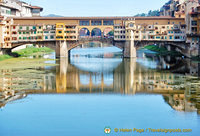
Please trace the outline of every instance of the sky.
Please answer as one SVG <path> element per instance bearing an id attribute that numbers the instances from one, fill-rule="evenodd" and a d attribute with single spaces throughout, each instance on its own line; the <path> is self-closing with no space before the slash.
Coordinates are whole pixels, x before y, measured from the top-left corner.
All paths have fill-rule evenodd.
<path id="1" fill-rule="evenodd" d="M 21 0 L 30 3 L 33 5 L 39 6 L 44 8 L 42 15 L 54 14 L 64 16 L 131 16 L 135 15 L 139 13 L 145 13 L 149 11 L 150 10 L 154 10 L 159 9 L 162 5 L 168 1 L 169 0 Z"/>

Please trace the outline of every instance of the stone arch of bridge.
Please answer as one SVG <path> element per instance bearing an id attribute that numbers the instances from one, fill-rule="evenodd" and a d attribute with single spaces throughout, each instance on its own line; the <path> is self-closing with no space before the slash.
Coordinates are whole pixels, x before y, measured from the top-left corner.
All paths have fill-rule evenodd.
<path id="1" fill-rule="evenodd" d="M 96 28 L 100 29 L 102 33 L 103 33 L 106 28 L 112 28 L 110 29 L 114 30 L 114 27 L 112 26 L 106 26 L 103 25 L 99 26 L 79 26 L 79 36 L 80 34 L 80 30 L 86 28 L 89 32 L 90 30 L 90 34 L 91 34 L 92 30 Z M 92 35 L 90 35 L 90 36 L 91 36 Z"/>
<path id="2" fill-rule="evenodd" d="M 89 28 L 84 27 L 80 29 L 79 32 L 79 36 L 83 37 L 88 36 L 92 35 L 91 34 L 91 30 L 87 29 Z"/>
<path id="3" fill-rule="evenodd" d="M 182 42 L 166 41 L 168 42 L 153 41 L 135 41 L 135 45 L 136 49 L 139 49 L 144 47 L 148 45 L 158 45 L 166 47 L 168 50 L 175 50 L 183 54 L 188 57 L 189 57 L 188 48 L 190 46 L 183 42 Z"/>
<path id="4" fill-rule="evenodd" d="M 102 35 L 102 30 L 99 28 L 93 28 L 91 32 L 91 36 L 94 37 L 101 37 Z"/>
<path id="5" fill-rule="evenodd" d="M 113 28 L 111 27 L 106 27 L 103 31 L 103 35 L 106 36 L 114 36 Z"/>
<path id="6" fill-rule="evenodd" d="M 77 47 L 82 45 L 83 44 L 87 44 L 92 42 L 103 43 L 103 44 L 106 43 L 114 45 L 112 46 L 115 47 L 116 47 L 120 49 L 121 50 L 123 50 L 123 47 L 119 46 L 121 45 L 114 44 L 112 40 L 108 41 L 110 40 L 104 41 L 98 40 L 100 41 L 96 40 L 92 41 L 89 41 L 85 40 L 87 41 L 82 41 L 78 42 L 73 45 L 71 45 L 68 47 L 68 51 L 69 51 Z"/>
<path id="7" fill-rule="evenodd" d="M 21 43 L 13 44 L 12 48 L 8 49 L 11 51 L 16 48 L 22 46 L 30 44 L 34 45 L 36 47 L 47 47 L 53 50 L 56 50 L 56 43 L 52 41 L 53 42 L 38 42 L 34 43 L 30 42 L 25 42 Z"/>

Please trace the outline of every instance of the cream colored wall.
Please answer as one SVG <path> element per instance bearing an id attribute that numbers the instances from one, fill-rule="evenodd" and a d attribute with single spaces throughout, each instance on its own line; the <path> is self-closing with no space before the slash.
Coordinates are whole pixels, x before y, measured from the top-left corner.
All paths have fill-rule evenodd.
<path id="1" fill-rule="evenodd" d="M 184 24 L 185 24 L 185 23 L 184 19 L 177 19 L 179 20 L 175 19 L 171 19 L 159 20 L 161 19 L 155 20 L 157 19 L 151 20 L 138 20 L 136 19 L 135 21 L 137 25 L 141 24 L 145 24 L 158 25 L 167 25 L 169 21 L 170 24 L 173 24 L 174 21 L 174 24 L 181 24 L 179 23 Z"/>
<path id="2" fill-rule="evenodd" d="M 14 20 L 14 24 L 20 24 L 25 25 L 23 24 L 30 25 L 45 24 L 55 25 L 57 23 L 62 23 L 70 25 L 78 25 L 79 23 L 79 21 L 77 20 Z"/>

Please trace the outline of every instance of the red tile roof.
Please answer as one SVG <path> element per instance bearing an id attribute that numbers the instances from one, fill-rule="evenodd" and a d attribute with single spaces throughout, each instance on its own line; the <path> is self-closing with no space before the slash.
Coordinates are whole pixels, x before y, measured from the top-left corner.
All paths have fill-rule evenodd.
<path id="1" fill-rule="evenodd" d="M 41 7 L 35 6 L 31 6 L 31 8 L 36 9 L 44 9 Z"/>
<path id="2" fill-rule="evenodd" d="M 43 11 L 43 8 L 41 7 L 35 6 L 31 6 L 32 9 L 40 9 L 40 11 Z"/>

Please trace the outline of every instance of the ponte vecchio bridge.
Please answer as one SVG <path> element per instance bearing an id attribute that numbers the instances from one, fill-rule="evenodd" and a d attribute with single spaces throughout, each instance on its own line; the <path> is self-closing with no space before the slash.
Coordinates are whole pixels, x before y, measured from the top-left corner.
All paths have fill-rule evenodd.
<path id="1" fill-rule="evenodd" d="M 123 50 L 124 57 L 135 57 L 137 48 L 152 44 L 158 44 L 164 46 L 166 46 L 169 50 L 172 49 L 179 51 L 185 55 L 190 56 L 189 46 L 186 42 L 185 26 L 185 22 L 184 18 L 164 17 L 29 17 L 21 17 L 19 18 L 7 18 L 3 20 L 0 26 L 3 32 L 0 42 L 0 47 L 6 52 L 10 52 L 14 48 L 26 44 L 35 44 L 41 46 L 46 46 L 55 49 L 57 57 L 67 57 L 70 50 L 82 44 L 95 41 L 97 42 L 108 43 L 117 47 Z"/>

